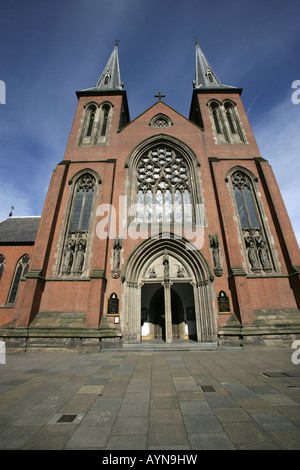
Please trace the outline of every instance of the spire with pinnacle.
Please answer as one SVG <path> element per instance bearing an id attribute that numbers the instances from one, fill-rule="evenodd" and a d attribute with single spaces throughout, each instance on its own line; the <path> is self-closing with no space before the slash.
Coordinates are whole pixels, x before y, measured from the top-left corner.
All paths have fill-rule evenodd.
<path id="1" fill-rule="evenodd" d="M 115 41 L 115 45 L 110 57 L 95 87 L 93 87 L 82 91 L 105 92 L 109 91 L 124 90 L 124 83 L 121 82 L 118 54 L 118 46 L 119 40 Z"/>
<path id="2" fill-rule="evenodd" d="M 121 81 L 118 54 L 118 45 L 119 41 L 117 40 L 114 47 L 113 51 L 96 86 L 100 91 L 117 90 L 123 89 L 124 85 Z"/>
<path id="3" fill-rule="evenodd" d="M 198 43 L 195 38 L 196 52 L 196 75 L 194 83 L 194 89 L 209 88 L 233 88 L 226 85 L 221 84 L 221 83 L 217 77 L 205 56 Z"/>

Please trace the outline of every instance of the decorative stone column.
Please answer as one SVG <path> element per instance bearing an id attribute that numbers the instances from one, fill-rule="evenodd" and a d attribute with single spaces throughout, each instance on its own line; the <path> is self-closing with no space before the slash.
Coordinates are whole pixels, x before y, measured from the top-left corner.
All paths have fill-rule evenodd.
<path id="1" fill-rule="evenodd" d="M 211 342 L 214 338 L 214 327 L 212 319 L 211 301 L 209 293 L 209 286 L 208 280 L 202 280 L 204 281 L 199 281 L 194 284 L 195 309 L 196 313 L 196 318 L 197 340 L 200 342 Z"/>
<path id="2" fill-rule="evenodd" d="M 172 284 L 169 279 L 165 279 L 163 283 L 164 289 L 165 314 L 165 339 L 166 343 L 171 343 L 172 341 L 172 321 L 171 300 L 171 284 Z"/>
<path id="3" fill-rule="evenodd" d="M 165 339 L 166 343 L 172 343 L 172 322 L 171 299 L 171 284 L 169 274 L 169 257 L 166 249 L 165 249 L 163 258 L 164 272 L 164 280 L 163 284 L 164 288 L 164 292 L 165 314 Z"/>

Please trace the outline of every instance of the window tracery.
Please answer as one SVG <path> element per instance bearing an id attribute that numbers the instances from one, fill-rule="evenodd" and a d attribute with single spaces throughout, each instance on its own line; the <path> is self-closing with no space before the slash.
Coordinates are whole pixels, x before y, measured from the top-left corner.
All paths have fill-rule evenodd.
<path id="1" fill-rule="evenodd" d="M 99 104 L 93 102 L 88 104 L 84 109 L 83 124 L 79 134 L 78 140 L 78 144 L 84 146 L 89 146 L 100 145 L 106 143 L 108 135 L 110 121 L 112 112 L 111 111 L 113 106 L 110 102 L 106 102 Z"/>
<path id="2" fill-rule="evenodd" d="M 209 102 L 210 113 L 214 132 L 217 143 L 237 143 L 246 142 L 245 138 L 240 121 L 239 121 L 237 113 L 233 103 L 229 101 L 224 101 L 223 103 L 215 101 Z"/>
<path id="3" fill-rule="evenodd" d="M 15 302 L 16 297 L 19 285 L 21 278 L 25 276 L 28 271 L 29 267 L 29 263 L 30 259 L 28 255 L 24 255 L 18 262 L 16 268 L 8 300 L 8 304 L 14 304 Z"/>
<path id="4" fill-rule="evenodd" d="M 172 122 L 169 117 L 163 114 L 159 114 L 155 116 L 154 116 L 150 122 L 150 126 L 152 127 L 159 128 L 170 127 L 172 124 Z"/>
<path id="5" fill-rule="evenodd" d="M 178 222 L 187 221 L 192 222 L 193 217 L 190 182 L 190 171 L 187 163 L 184 157 L 170 147 L 161 145 L 154 148 L 142 155 L 137 164 L 137 202 L 138 208 L 137 219 L 141 222 Z"/>
<path id="6" fill-rule="evenodd" d="M 86 173 L 80 177 L 75 186 L 73 204 L 72 204 L 70 221 L 68 226 L 65 247 L 63 252 L 61 272 L 65 275 L 76 274 L 74 275 L 79 275 L 83 272 L 89 228 L 89 223 L 93 200 L 96 181 L 93 175 Z"/>
<path id="7" fill-rule="evenodd" d="M 254 274 L 270 273 L 274 271 L 274 264 L 272 259 L 271 252 L 263 225 L 253 185 L 251 180 L 248 175 L 241 171 L 235 171 L 231 177 L 231 181 L 241 228 L 247 254 L 249 265 Z"/>

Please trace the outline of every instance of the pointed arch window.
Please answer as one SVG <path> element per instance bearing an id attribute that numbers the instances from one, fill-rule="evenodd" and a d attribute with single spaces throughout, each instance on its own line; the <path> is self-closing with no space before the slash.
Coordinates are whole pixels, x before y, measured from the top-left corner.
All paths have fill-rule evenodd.
<path id="1" fill-rule="evenodd" d="M 213 81 L 213 77 L 211 72 L 209 70 L 207 73 L 207 76 L 210 82 L 212 83 Z"/>
<path id="2" fill-rule="evenodd" d="M 96 112 L 96 107 L 95 105 L 91 105 L 88 110 L 87 125 L 86 136 L 89 137 L 92 135 L 92 132 L 94 124 Z"/>
<path id="3" fill-rule="evenodd" d="M 223 119 L 219 103 L 213 102 L 210 106 L 211 113 L 213 120 L 215 130 L 217 137 L 218 140 L 223 141 L 227 141 L 227 135 L 224 131 Z"/>
<path id="4" fill-rule="evenodd" d="M 113 104 L 109 101 L 105 101 L 101 103 L 91 102 L 84 106 L 82 126 L 80 129 L 78 137 L 78 145 L 85 146 L 93 146 L 104 145 L 106 144 L 112 115 Z"/>
<path id="5" fill-rule="evenodd" d="M 4 269 L 6 261 L 4 256 L 1 253 L 0 258 L 0 281 L 4 270 Z"/>
<path id="6" fill-rule="evenodd" d="M 96 183 L 94 176 L 89 173 L 86 173 L 79 178 L 75 184 L 73 202 L 70 213 L 70 219 L 66 237 L 66 241 L 62 259 L 62 265 L 61 269 L 63 274 L 81 274 L 83 270 L 84 264 L 86 247 L 88 235 L 90 218 Z"/>
<path id="7" fill-rule="evenodd" d="M 105 136 L 107 131 L 108 122 L 110 107 L 109 105 L 104 105 L 102 108 L 102 119 L 101 132 L 101 136 Z"/>
<path id="8" fill-rule="evenodd" d="M 245 138 L 242 129 L 241 124 L 238 118 L 234 103 L 227 101 L 225 101 L 224 106 L 225 114 L 231 135 L 232 142 L 238 143 L 239 142 L 245 142 Z"/>
<path id="9" fill-rule="evenodd" d="M 241 170 L 236 170 L 231 177 L 231 183 L 233 190 L 237 210 L 239 217 L 241 229 L 250 268 L 254 274 L 260 274 L 264 272 L 269 273 L 275 270 L 272 255 L 264 226 L 262 220 L 253 182 L 249 176 Z"/>
<path id="10" fill-rule="evenodd" d="M 163 113 L 159 113 L 152 118 L 149 124 L 151 127 L 160 128 L 168 127 L 172 126 L 172 122 L 170 118 L 164 114 Z"/>
<path id="11" fill-rule="evenodd" d="M 240 143 L 246 143 L 246 139 L 235 107 L 235 103 L 226 99 L 222 102 L 213 101 L 208 103 L 210 111 L 211 118 L 213 129 L 215 135 L 216 143 L 220 144 L 225 143 L 237 144 Z"/>
<path id="12" fill-rule="evenodd" d="M 13 281 L 11 287 L 10 294 L 9 292 L 8 304 L 14 304 L 15 302 L 18 289 L 21 278 L 25 276 L 28 271 L 30 259 L 28 255 L 24 255 L 18 262 L 15 271 Z"/>
<path id="13" fill-rule="evenodd" d="M 226 116 L 229 126 L 230 129 L 232 134 L 235 134 L 236 133 L 235 126 L 234 126 L 232 117 L 231 110 L 227 109 L 226 112 Z"/>
<path id="14" fill-rule="evenodd" d="M 185 157 L 170 147 L 162 145 L 155 147 L 143 154 L 138 161 L 136 170 L 137 180 L 137 218 L 139 222 L 159 222 L 174 223 L 182 222 L 183 220 L 191 222 L 193 217 L 191 190 L 190 169 Z"/>

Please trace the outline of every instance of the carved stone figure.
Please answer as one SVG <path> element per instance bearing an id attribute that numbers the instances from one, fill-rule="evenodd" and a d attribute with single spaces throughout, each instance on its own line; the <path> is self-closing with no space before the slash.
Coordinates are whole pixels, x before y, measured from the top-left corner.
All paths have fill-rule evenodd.
<path id="1" fill-rule="evenodd" d="M 164 268 L 164 277 L 165 279 L 169 279 L 169 259 L 168 254 L 166 249 L 164 252 L 163 262 Z"/>
<path id="2" fill-rule="evenodd" d="M 149 273 L 149 277 L 152 278 L 156 278 L 156 273 L 154 268 L 150 268 Z"/>
<path id="3" fill-rule="evenodd" d="M 183 268 L 179 266 L 177 272 L 177 276 L 178 278 L 182 278 L 184 277 L 184 273 Z"/>
<path id="4" fill-rule="evenodd" d="M 113 245 L 113 253 L 112 272 L 112 277 L 114 278 L 118 278 L 120 277 L 121 265 L 121 257 L 122 243 L 122 239 L 115 237 Z"/>
<path id="5" fill-rule="evenodd" d="M 220 248 L 219 246 L 218 235 L 216 234 L 212 235 L 209 235 L 210 245 L 212 252 L 213 262 L 214 266 L 214 271 L 215 275 L 219 277 L 222 276 L 223 272 L 220 259 Z"/>
<path id="6" fill-rule="evenodd" d="M 76 255 L 74 266 L 74 272 L 77 273 L 81 273 L 82 271 L 84 260 L 84 254 L 85 256 L 83 245 L 80 243 L 79 243 Z"/>
<path id="7" fill-rule="evenodd" d="M 253 240 L 250 240 L 249 243 L 248 255 L 249 261 L 251 265 L 253 271 L 260 271 L 261 269 L 260 265 L 257 251 L 257 247 L 255 245 Z"/>
<path id="8" fill-rule="evenodd" d="M 262 240 L 259 245 L 258 248 L 258 252 L 259 256 L 262 266 L 265 271 L 270 271 L 272 270 L 272 266 L 270 260 L 266 243 Z"/>
<path id="9" fill-rule="evenodd" d="M 65 252 L 64 256 L 63 267 L 63 273 L 69 274 L 71 272 L 73 261 L 74 256 L 73 252 L 73 248 L 72 243 L 68 242 Z"/>

